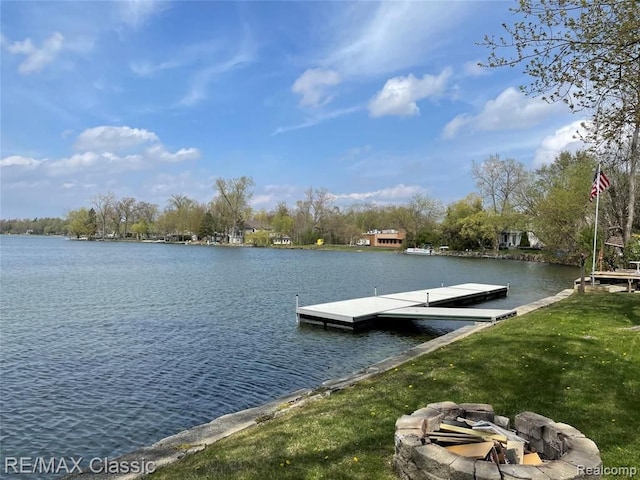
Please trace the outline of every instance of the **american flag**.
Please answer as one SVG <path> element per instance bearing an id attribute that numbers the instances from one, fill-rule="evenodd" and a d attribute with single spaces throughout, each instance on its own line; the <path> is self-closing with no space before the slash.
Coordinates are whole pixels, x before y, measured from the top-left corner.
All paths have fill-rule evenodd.
<path id="1" fill-rule="evenodd" d="M 610 181 L 602 171 L 598 168 L 594 177 L 590 194 L 590 201 L 593 201 L 593 199 L 610 186 Z"/>

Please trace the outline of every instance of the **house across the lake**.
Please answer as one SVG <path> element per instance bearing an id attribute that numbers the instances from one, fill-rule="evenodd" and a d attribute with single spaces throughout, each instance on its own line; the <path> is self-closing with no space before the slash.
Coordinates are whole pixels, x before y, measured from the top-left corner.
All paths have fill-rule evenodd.
<path id="1" fill-rule="evenodd" d="M 520 247 L 525 232 L 518 230 L 507 230 L 500 233 L 500 237 L 499 248 L 515 248 Z M 526 232 L 526 236 L 528 240 L 528 247 L 535 248 L 541 248 L 542 244 L 533 232 Z"/>
<path id="2" fill-rule="evenodd" d="M 357 243 L 358 245 L 391 248 L 400 248 L 406 238 L 406 232 L 393 229 L 387 229 L 385 230 L 371 230 L 361 235 L 361 239 Z"/>
<path id="3" fill-rule="evenodd" d="M 272 245 L 290 245 L 292 244 L 292 240 L 290 236 L 282 234 L 274 233 L 270 233 L 269 235 Z"/>

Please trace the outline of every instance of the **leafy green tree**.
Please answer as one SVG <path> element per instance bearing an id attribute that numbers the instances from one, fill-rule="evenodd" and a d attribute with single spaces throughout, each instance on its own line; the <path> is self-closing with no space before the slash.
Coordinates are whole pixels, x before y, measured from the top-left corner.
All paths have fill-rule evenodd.
<path id="1" fill-rule="evenodd" d="M 90 239 L 96 235 L 97 231 L 97 217 L 94 208 L 90 208 L 88 212 L 88 217 L 86 226 L 88 235 Z"/>
<path id="2" fill-rule="evenodd" d="M 247 233 L 245 237 L 245 244 L 252 245 L 258 247 L 265 247 L 270 245 L 269 231 L 264 230 L 258 230 L 255 232 Z"/>
<path id="3" fill-rule="evenodd" d="M 72 210 L 67 214 L 67 218 L 69 229 L 69 233 L 75 235 L 78 239 L 82 236 L 86 236 L 90 239 L 95 233 L 96 227 L 95 210 L 91 215 L 90 211 L 83 207 L 77 210 Z"/>
<path id="4" fill-rule="evenodd" d="M 157 205 L 142 201 L 139 201 L 135 203 L 133 219 L 134 223 L 131 228 L 132 233 L 134 233 L 139 240 L 142 237 L 148 237 L 156 233 L 156 223 L 158 212 L 158 207 Z"/>
<path id="5" fill-rule="evenodd" d="M 203 218 L 198 231 L 198 236 L 201 238 L 205 238 L 212 237 L 215 232 L 215 220 L 211 212 L 207 210 Z"/>
<path id="6" fill-rule="evenodd" d="M 443 240 L 453 249 L 458 250 L 475 249 L 484 245 L 485 241 L 484 234 L 479 235 L 471 226 L 480 217 L 473 217 L 483 212 L 482 199 L 476 194 L 471 194 L 461 200 L 453 203 L 447 207 L 445 217 L 442 223 Z"/>
<path id="7" fill-rule="evenodd" d="M 142 217 L 138 222 L 134 223 L 131 227 L 131 232 L 135 235 L 137 240 L 139 240 L 144 237 L 148 237 L 151 232 L 151 225 Z"/>
<path id="8" fill-rule="evenodd" d="M 626 185 L 627 193 L 626 219 L 622 227 L 624 242 L 628 241 L 632 232 L 636 209 L 640 124 L 640 11 L 638 0 L 520 0 L 512 11 L 516 19 L 512 25 L 503 25 L 507 35 L 497 38 L 486 36 L 483 43 L 491 49 L 488 67 L 524 65 L 524 70 L 532 79 L 531 85 L 521 87 L 526 93 L 533 96 L 541 95 L 549 102 L 563 101 L 571 111 L 585 113 L 590 116 L 590 121 L 583 124 L 588 132 L 586 138 L 593 146 L 594 152 L 602 153 L 605 149 L 615 153 L 612 157 L 620 169 L 625 171 L 628 181 Z"/>
<path id="9" fill-rule="evenodd" d="M 585 151 L 574 154 L 562 152 L 552 164 L 543 166 L 536 170 L 531 177 L 529 185 L 525 189 L 526 206 L 525 213 L 532 231 L 552 252 L 561 251 L 576 258 L 582 253 L 586 255 L 592 247 L 594 212 L 593 206 L 588 199 L 588 194 L 593 177 L 595 162 Z"/>
<path id="10" fill-rule="evenodd" d="M 291 236 L 293 228 L 294 223 L 294 219 L 290 214 L 289 210 L 287 206 L 284 202 L 279 202 L 276 207 L 276 209 L 271 221 L 271 225 L 275 233 L 280 235 L 284 235 Z"/>

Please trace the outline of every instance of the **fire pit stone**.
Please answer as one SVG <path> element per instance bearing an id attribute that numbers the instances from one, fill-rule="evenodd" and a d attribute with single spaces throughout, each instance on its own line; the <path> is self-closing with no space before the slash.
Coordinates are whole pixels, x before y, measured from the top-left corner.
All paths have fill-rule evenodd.
<path id="1" fill-rule="evenodd" d="M 514 417 L 514 431 L 509 430 L 509 419 L 495 414 L 492 405 L 473 403 L 457 403 L 446 401 L 430 404 L 408 415 L 404 415 L 396 421 L 394 465 L 401 479 L 406 480 L 595 480 L 601 478 L 602 463 L 597 445 L 574 427 L 550 419 L 534 412 L 522 412 Z M 457 420 L 476 422 L 488 421 L 525 441 L 527 449 L 538 454 L 540 463 L 536 465 L 516 463 L 499 463 L 493 455 L 494 462 L 483 458 L 464 456 L 444 447 L 447 443 L 437 438 L 445 435 L 440 428 L 444 422 L 448 425 Z M 456 433 L 447 433 L 454 438 Z M 482 437 L 478 442 L 488 440 Z"/>

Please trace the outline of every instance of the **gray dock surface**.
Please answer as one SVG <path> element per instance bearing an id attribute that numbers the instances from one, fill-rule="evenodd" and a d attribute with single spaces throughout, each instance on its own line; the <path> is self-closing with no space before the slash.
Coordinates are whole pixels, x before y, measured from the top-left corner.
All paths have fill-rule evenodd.
<path id="1" fill-rule="evenodd" d="M 353 330 L 371 325 L 377 318 L 437 318 L 491 321 L 516 314 L 514 310 L 480 310 L 464 308 L 444 308 L 471 304 L 507 295 L 508 288 L 504 286 L 472 283 L 459 285 L 383 295 L 305 306 L 295 308 L 300 322 Z"/>

